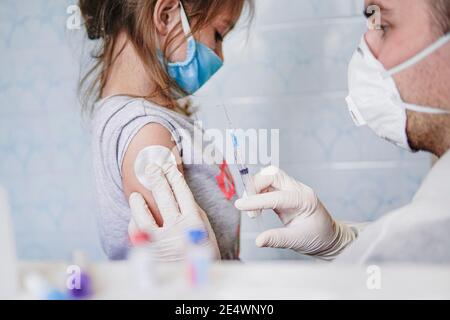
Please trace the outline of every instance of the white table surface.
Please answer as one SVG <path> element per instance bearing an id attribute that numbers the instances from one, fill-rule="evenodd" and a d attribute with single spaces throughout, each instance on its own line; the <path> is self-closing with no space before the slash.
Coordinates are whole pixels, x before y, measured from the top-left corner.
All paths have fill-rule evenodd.
<path id="1" fill-rule="evenodd" d="M 96 294 L 93 299 L 257 299 L 450 299 L 450 266 L 381 266 L 381 289 L 369 290 L 367 286 L 368 275 L 366 268 L 361 268 L 330 264 L 280 261 L 281 262 L 249 263 L 228 262 L 213 265 L 213 275 L 210 287 L 202 290 L 189 288 L 186 284 L 185 269 L 183 264 L 170 264 L 160 265 L 159 272 L 160 278 L 158 287 L 151 293 L 140 293 L 130 285 L 130 268 L 125 262 L 91 264 L 89 270 L 93 278 Z M 54 284 L 64 285 L 66 277 L 67 263 L 20 263 L 20 278 L 31 271 L 40 273 Z M 22 290 L 18 297 L 22 299 L 32 298 Z"/>

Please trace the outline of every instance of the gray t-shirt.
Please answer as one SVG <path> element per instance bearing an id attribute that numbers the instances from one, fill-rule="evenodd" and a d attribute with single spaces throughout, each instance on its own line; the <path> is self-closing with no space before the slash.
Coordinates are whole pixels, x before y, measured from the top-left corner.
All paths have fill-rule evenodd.
<path id="1" fill-rule="evenodd" d="M 193 158 L 194 148 L 192 142 L 195 124 L 192 119 L 162 107 L 157 106 L 143 99 L 124 96 L 114 96 L 99 101 L 95 106 L 95 110 L 91 125 L 93 159 L 95 174 L 95 182 L 99 207 L 98 218 L 98 224 L 102 246 L 108 257 L 115 260 L 125 258 L 129 247 L 128 229 L 131 213 L 122 185 L 122 164 L 127 147 L 138 132 L 147 124 L 156 123 L 162 125 L 171 133 L 183 161 L 184 173 L 187 182 L 199 206 L 206 212 L 217 239 L 222 259 L 238 259 L 239 253 L 239 241 L 240 213 L 234 208 L 233 203 L 236 197 L 229 193 L 234 183 L 231 178 L 226 164 L 186 164 L 185 160 Z"/>

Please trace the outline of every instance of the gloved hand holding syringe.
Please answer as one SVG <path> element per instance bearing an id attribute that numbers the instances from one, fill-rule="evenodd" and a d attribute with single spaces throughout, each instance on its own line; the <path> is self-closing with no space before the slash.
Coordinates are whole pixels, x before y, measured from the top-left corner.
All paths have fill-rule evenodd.
<path id="1" fill-rule="evenodd" d="M 232 144 L 233 150 L 234 160 L 240 175 L 244 190 L 244 194 L 243 197 L 246 197 L 256 195 L 257 193 L 256 187 L 252 178 L 250 174 L 248 166 L 244 162 L 241 156 L 239 144 L 237 135 L 230 118 L 225 105 L 223 105 L 224 111 L 228 122 L 229 130 L 231 133 Z M 256 220 L 260 228 L 263 229 L 262 212 L 261 210 L 255 210 L 251 211 L 244 211 L 249 217 Z"/>

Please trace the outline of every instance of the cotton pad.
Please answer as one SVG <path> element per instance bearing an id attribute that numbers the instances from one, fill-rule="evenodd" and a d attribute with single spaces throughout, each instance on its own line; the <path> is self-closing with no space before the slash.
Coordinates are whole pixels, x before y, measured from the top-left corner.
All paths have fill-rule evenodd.
<path id="1" fill-rule="evenodd" d="M 161 146 L 150 146 L 140 151 L 136 159 L 134 167 L 136 177 L 143 186 L 150 190 L 151 190 L 150 185 L 151 186 L 150 182 L 148 181 L 148 177 L 146 173 L 146 170 L 149 165 L 156 165 L 161 167 L 165 164 L 173 164 L 177 165 L 176 159 L 172 151 L 165 147 Z"/>

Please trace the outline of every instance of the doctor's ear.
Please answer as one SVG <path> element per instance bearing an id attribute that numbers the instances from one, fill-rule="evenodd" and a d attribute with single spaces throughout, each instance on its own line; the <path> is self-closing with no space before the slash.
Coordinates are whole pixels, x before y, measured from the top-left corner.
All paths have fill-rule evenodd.
<path id="1" fill-rule="evenodd" d="M 180 5 L 179 0 L 157 0 L 155 6 L 153 18 L 155 26 L 158 31 L 162 36 L 166 36 L 180 21 Z"/>

